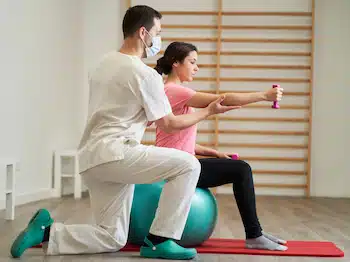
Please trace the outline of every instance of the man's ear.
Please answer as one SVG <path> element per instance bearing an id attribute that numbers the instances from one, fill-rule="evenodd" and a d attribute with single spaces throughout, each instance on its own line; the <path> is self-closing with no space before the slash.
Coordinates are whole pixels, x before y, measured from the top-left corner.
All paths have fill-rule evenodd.
<path id="1" fill-rule="evenodd" d="M 142 39 L 144 39 L 146 34 L 148 34 L 146 32 L 146 28 L 144 27 L 140 27 L 142 28 L 139 28 L 137 32 L 138 36 Z"/>

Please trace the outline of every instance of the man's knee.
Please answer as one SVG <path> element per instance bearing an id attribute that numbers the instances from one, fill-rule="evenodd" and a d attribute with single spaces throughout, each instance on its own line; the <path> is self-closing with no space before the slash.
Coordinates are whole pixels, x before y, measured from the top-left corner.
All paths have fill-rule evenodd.
<path id="1" fill-rule="evenodd" d="M 100 227 L 107 231 L 110 235 L 114 237 L 114 242 L 113 244 L 111 243 L 112 248 L 115 252 L 126 246 L 128 238 L 128 230 L 122 227 L 119 228 L 115 227 L 106 227 L 102 225 L 100 225 Z"/>
<path id="2" fill-rule="evenodd" d="M 189 171 L 193 176 L 199 177 L 199 176 L 201 169 L 201 165 L 198 159 L 194 156 L 189 154 L 185 159 L 184 158 L 183 164 Z"/>

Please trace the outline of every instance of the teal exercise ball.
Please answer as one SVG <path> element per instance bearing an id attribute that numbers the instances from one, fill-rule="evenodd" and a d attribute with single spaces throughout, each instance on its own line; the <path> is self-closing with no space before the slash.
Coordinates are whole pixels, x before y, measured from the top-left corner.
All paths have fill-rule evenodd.
<path id="1" fill-rule="evenodd" d="M 191 206 L 182 237 L 177 243 L 185 247 L 196 246 L 200 245 L 210 237 L 214 230 L 216 225 L 218 212 L 216 199 L 209 189 L 201 188 L 196 188 L 195 193 L 192 199 Z M 135 185 L 135 189 L 130 217 L 129 233 L 128 238 L 128 243 L 138 245 L 142 245 L 145 237 L 148 233 L 154 218 L 161 192 L 165 183 L 166 182 L 157 182 L 159 183 L 147 184 L 141 184 Z"/>

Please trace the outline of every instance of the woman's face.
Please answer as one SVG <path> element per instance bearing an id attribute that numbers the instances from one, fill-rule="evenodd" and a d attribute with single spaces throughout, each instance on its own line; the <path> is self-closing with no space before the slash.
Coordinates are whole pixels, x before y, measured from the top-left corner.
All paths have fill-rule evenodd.
<path id="1" fill-rule="evenodd" d="M 197 63 L 198 55 L 196 51 L 191 51 L 185 58 L 183 62 L 182 63 L 178 62 L 174 63 L 173 65 L 173 69 L 181 82 L 189 82 L 193 81 L 193 78 L 199 69 Z"/>

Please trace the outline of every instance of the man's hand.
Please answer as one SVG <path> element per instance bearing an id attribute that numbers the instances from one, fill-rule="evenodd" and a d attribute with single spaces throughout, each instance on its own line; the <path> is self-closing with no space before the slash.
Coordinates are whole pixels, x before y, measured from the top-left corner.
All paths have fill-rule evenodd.
<path id="1" fill-rule="evenodd" d="M 221 104 L 224 100 L 225 98 L 224 94 L 223 96 L 221 96 L 217 99 L 209 104 L 207 108 L 209 112 L 209 115 L 213 115 L 227 112 L 228 111 L 235 109 L 238 109 L 242 107 L 240 106 L 225 106 Z"/>
<path id="2" fill-rule="evenodd" d="M 265 100 L 268 101 L 280 101 L 282 99 L 283 93 L 283 89 L 281 88 L 272 88 L 270 89 L 264 93 Z"/>

